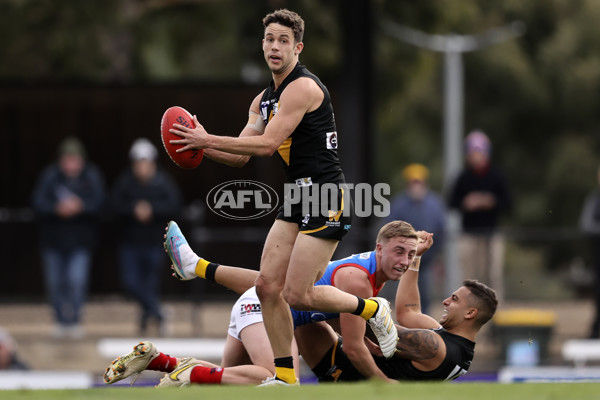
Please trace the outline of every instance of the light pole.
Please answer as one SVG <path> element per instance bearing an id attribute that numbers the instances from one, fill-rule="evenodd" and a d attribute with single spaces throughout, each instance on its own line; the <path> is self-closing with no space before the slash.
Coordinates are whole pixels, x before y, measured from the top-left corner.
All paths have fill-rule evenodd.
<path id="1" fill-rule="evenodd" d="M 388 35 L 405 42 L 423 48 L 444 53 L 444 110 L 443 127 L 444 137 L 443 141 L 444 151 L 444 193 L 447 194 L 460 171 L 463 158 L 462 146 L 464 129 L 464 71 L 462 59 L 462 53 L 479 50 L 488 46 L 521 36 L 525 31 L 525 25 L 519 21 L 475 35 L 459 35 L 455 34 L 441 35 L 432 35 L 397 24 L 385 19 L 382 23 L 382 28 Z M 458 265 L 459 259 L 457 248 L 458 239 L 461 231 L 460 216 L 457 210 L 448 210 L 446 218 L 446 243 L 445 250 L 446 280 L 447 290 L 451 292 L 461 285 L 461 276 Z"/>

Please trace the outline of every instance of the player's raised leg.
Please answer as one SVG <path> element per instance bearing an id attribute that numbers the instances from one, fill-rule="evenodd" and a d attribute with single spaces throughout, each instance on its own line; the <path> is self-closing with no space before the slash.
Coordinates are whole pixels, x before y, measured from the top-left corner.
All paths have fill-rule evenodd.
<path id="1" fill-rule="evenodd" d="M 188 280 L 197 277 L 213 281 L 234 291 L 240 295 L 254 285 L 255 280 L 258 275 L 258 271 L 250 269 L 227 266 L 207 261 L 203 258 L 199 257 L 191 248 L 181 230 L 175 221 L 170 221 L 166 228 L 164 247 L 172 263 L 173 275 L 180 280 Z"/>
<path id="2" fill-rule="evenodd" d="M 291 307 L 300 310 L 318 310 L 326 312 L 351 313 L 362 316 L 369 323 L 377 338 L 384 356 L 390 358 L 395 352 L 398 334 L 393 322 L 389 302 L 382 298 L 362 299 L 341 290 L 333 286 L 325 285 L 314 286 L 314 282 L 321 276 L 333 254 L 337 245 L 338 240 L 319 238 L 304 234 L 299 234 L 292 253 L 284 290 L 284 296 Z"/>

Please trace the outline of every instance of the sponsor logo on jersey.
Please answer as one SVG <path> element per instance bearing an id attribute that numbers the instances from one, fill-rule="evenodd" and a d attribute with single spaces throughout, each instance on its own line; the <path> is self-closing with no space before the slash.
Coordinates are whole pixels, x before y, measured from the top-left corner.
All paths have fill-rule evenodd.
<path id="1" fill-rule="evenodd" d="M 262 118 L 266 125 L 274 116 L 275 116 L 278 110 L 278 99 L 271 99 L 266 101 L 262 101 L 260 105 L 260 111 Z M 269 114 L 269 109 L 271 109 L 271 111 Z"/>
<path id="2" fill-rule="evenodd" d="M 326 316 L 324 313 L 318 312 L 311 312 L 310 316 L 310 320 L 314 322 L 322 321 L 326 320 Z"/>
<path id="3" fill-rule="evenodd" d="M 311 186 L 313 185 L 312 178 L 310 177 L 306 177 L 304 178 L 300 178 L 295 181 L 297 186 L 300 187 L 306 187 Z"/>
<path id="4" fill-rule="evenodd" d="M 337 149 L 338 145 L 337 132 L 327 132 L 326 135 L 326 145 L 328 150 Z"/>

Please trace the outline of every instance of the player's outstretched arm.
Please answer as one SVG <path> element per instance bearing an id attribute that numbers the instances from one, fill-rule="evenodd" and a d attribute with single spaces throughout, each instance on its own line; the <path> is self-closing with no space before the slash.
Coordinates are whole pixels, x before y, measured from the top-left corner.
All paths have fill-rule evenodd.
<path id="1" fill-rule="evenodd" d="M 194 115 L 195 128 L 175 124 L 170 132 L 182 138 L 178 140 L 172 140 L 171 144 L 183 145 L 176 152 L 181 152 L 193 149 L 213 149 L 228 153 L 249 156 L 271 156 L 292 133 L 296 128 L 306 113 L 317 108 L 323 98 L 323 92 L 313 80 L 308 78 L 304 79 L 300 78 L 290 84 L 285 88 L 280 97 L 280 106 L 265 128 L 264 133 L 257 135 L 247 135 L 236 137 L 212 135 L 207 132 Z M 259 105 L 260 99 L 257 95 L 249 111 L 260 113 Z M 244 129 L 256 130 L 248 127 Z"/>
<path id="2" fill-rule="evenodd" d="M 420 296 L 418 288 L 418 284 L 420 260 L 421 255 L 430 248 L 433 243 L 433 234 L 423 231 L 418 232 L 419 237 L 416 255 L 411 265 L 401 278 L 398 285 L 395 302 L 396 317 L 399 324 L 408 328 L 412 328 L 433 329 L 439 327 L 439 323 L 429 316 L 421 313 L 421 309 Z"/>

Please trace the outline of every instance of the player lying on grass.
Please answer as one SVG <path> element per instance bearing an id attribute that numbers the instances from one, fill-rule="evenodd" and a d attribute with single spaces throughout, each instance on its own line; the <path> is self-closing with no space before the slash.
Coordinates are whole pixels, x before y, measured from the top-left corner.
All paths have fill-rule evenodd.
<path id="1" fill-rule="evenodd" d="M 474 334 L 466 329 L 457 329 L 466 336 L 458 337 L 441 329 L 434 332 L 413 330 L 398 327 L 403 339 L 399 345 L 396 357 L 388 362 L 382 357 L 373 357 L 375 364 L 390 377 L 406 380 L 439 380 L 452 379 L 466 372 L 473 355 L 473 342 L 465 337 L 474 338 Z M 332 317 L 321 313 L 293 312 L 299 327 L 294 331 L 301 353 L 320 381 L 349 381 L 363 379 L 369 375 L 364 374 L 349 359 L 353 354 L 348 342 L 355 339 L 347 330 L 344 339 L 344 352 L 334 331 L 322 321 L 303 325 L 307 321 Z M 390 266 L 385 266 L 386 242 L 385 235 L 399 225 L 406 224 L 414 232 L 409 224 L 396 221 L 383 227 L 378 236 L 376 251 L 330 263 L 326 275 L 335 276 L 335 284 L 344 281 L 342 270 L 355 279 L 366 273 L 355 262 L 358 256 L 359 263 L 366 263 L 371 267 L 375 264 L 375 277 Z M 143 342 L 130 354 L 114 361 L 105 376 L 106 383 L 112 383 L 143 370 L 145 365 L 149 365 L 148 369 L 155 369 L 150 360 L 156 350 L 146 351 L 153 346 Z M 239 292 L 252 283 L 256 271 L 223 266 L 209 265 L 206 272 L 199 275 Z M 489 291 L 486 286 L 475 282 L 467 282 L 465 287 L 460 288 L 452 297 L 444 301 L 447 311 L 443 318 L 443 325 L 451 329 L 460 320 L 458 312 L 467 304 L 478 301 L 469 292 L 478 290 Z M 440 326 L 433 319 L 417 312 L 414 306 L 419 304 L 416 279 L 407 279 L 406 291 L 411 297 L 399 296 L 400 304 L 410 304 L 399 313 L 399 319 L 418 328 L 420 324 Z M 178 247 L 170 246 L 169 239 L 178 238 L 179 249 L 185 240 L 175 225 L 171 224 L 166 243 L 177 273 L 178 256 L 172 251 Z M 254 371 L 249 365 L 235 370 L 224 369 L 222 383 L 235 383 L 231 377 L 236 374 L 251 376 Z M 431 246 L 431 235 L 422 232 L 417 254 L 421 254 Z M 256 352 L 255 340 L 242 341 L 240 351 Z M 376 346 L 361 336 L 359 340 L 361 344 L 367 344 L 374 353 L 380 354 Z M 188 380 L 183 383 L 210 383 L 187 373 Z M 416 278 L 418 274 L 418 259 L 412 262 L 410 275 Z M 401 276 L 409 265 L 405 263 L 395 267 Z M 234 307 L 232 314 L 232 325 L 236 314 L 242 307 Z M 469 310 L 466 318 L 471 319 L 478 311 Z M 257 326 L 261 326 L 257 311 L 253 316 Z M 168 373 L 162 383 L 172 383 Z M 408 253 L 417 247 L 414 239 Z M 264 364 L 265 369 L 272 370 L 272 365 Z M 367 263 L 359 260 L 375 260 L 375 263 Z M 187 363 L 182 361 L 180 368 L 187 367 Z M 254 298 L 249 304 L 257 304 L 258 300 Z M 264 348 L 259 348 L 258 352 L 264 352 Z M 170 369 L 176 368 L 171 364 Z"/>
<path id="2" fill-rule="evenodd" d="M 372 296 L 377 294 L 387 280 L 398 280 L 410 264 L 416 253 L 417 234 L 409 223 L 396 221 L 387 225 L 380 230 L 375 251 L 341 260 L 330 264 L 323 278 L 319 281 L 317 285 L 332 285 L 358 296 Z M 252 287 L 258 273 L 253 270 L 210 264 L 193 253 L 176 223 L 171 222 L 167 230 L 165 246 L 172 260 L 177 277 L 188 279 L 196 277 L 196 265 L 204 265 L 208 270 L 202 275 L 235 291 L 241 293 Z M 365 319 L 354 315 L 342 315 L 340 331 L 347 333 L 344 346 L 353 361 L 362 366 L 361 371 L 363 376 L 378 376 L 386 380 L 385 375 L 377 368 L 363 339 L 366 328 Z M 251 299 L 243 303 L 259 312 L 245 312 L 234 306 L 232 313 L 232 323 L 234 333 L 230 327 L 228 342 L 234 343 L 232 336 L 249 343 L 258 351 L 249 352 L 251 357 L 244 359 L 272 370 L 272 363 L 265 354 L 270 352 L 258 346 L 264 338 L 254 334 L 252 342 L 241 337 L 246 331 L 245 326 L 258 322 L 262 323 L 262 314 L 259 302 L 254 291 L 241 297 Z M 294 311 L 295 326 L 303 325 L 315 318 L 322 320 L 326 318 L 339 317 L 339 314 L 331 314 Z M 122 364 L 127 362 L 131 356 L 122 361 L 117 361 L 107 372 L 107 382 L 115 381 L 114 376 L 121 377 Z M 236 365 L 229 362 L 229 348 L 227 345 L 222 366 Z M 139 349 L 133 351 L 141 354 L 148 345 L 141 343 Z M 188 275 L 184 270 L 185 264 L 195 269 Z M 335 342 L 337 336 L 331 331 L 331 336 Z M 236 329 L 240 334 L 235 332 L 235 325 L 243 324 Z M 309 332 L 318 328 L 302 329 Z M 258 320 L 252 320 L 254 315 L 258 316 Z M 236 312 L 243 314 L 236 317 Z M 330 344 L 325 350 L 334 346 Z M 261 355 L 260 360 L 256 354 Z"/>

